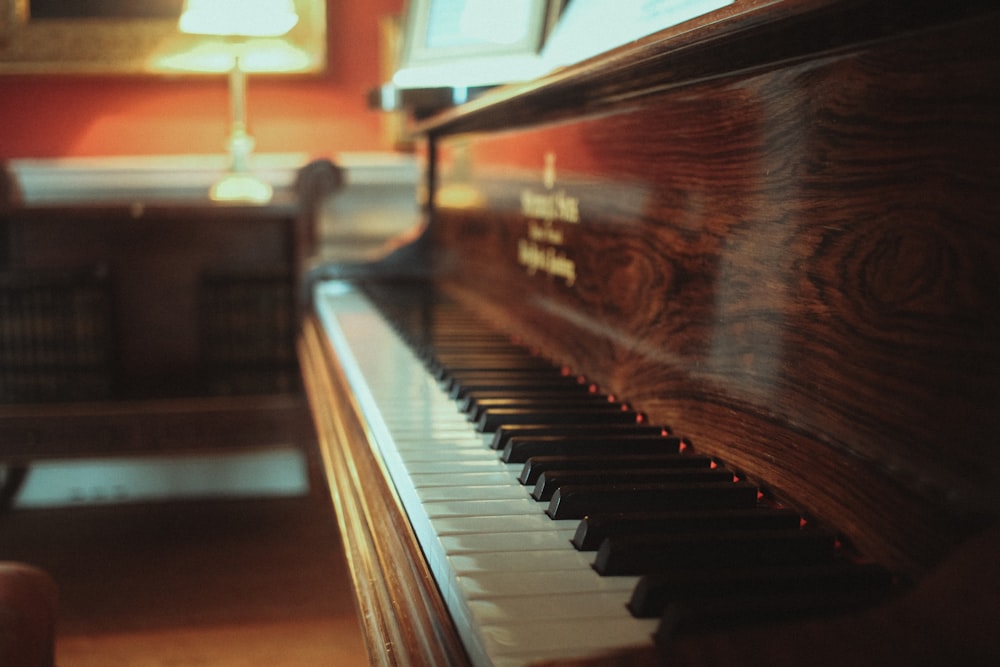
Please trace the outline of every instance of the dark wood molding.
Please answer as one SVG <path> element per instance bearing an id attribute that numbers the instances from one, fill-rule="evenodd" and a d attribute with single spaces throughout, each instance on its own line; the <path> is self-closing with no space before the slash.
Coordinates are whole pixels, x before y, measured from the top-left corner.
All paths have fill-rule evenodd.
<path id="1" fill-rule="evenodd" d="M 306 320 L 300 342 L 300 355 L 305 385 L 316 424 L 323 462 L 341 529 L 372 665 L 443 665 L 458 666 L 470 664 L 395 491 L 385 482 L 388 478 L 365 427 L 363 417 L 319 323 L 312 316 Z"/>
<path id="2" fill-rule="evenodd" d="M 837 52 L 993 12 L 995 7 L 985 0 L 958 0 L 946 3 L 930 0 L 738 0 L 733 4 L 652 35 L 640 41 L 553 72 L 534 81 L 497 88 L 460 107 L 454 108 L 416 124 L 414 132 L 433 135 L 506 128 L 598 112 L 640 97 L 721 77 L 742 76 L 800 60 L 813 59 Z"/>

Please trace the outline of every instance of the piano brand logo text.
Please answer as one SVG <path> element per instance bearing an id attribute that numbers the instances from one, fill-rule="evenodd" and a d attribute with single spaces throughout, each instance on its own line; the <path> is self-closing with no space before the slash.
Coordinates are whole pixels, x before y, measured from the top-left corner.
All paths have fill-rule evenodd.
<path id="1" fill-rule="evenodd" d="M 544 155 L 544 168 L 542 182 L 546 192 L 540 192 L 526 188 L 521 192 L 520 199 L 522 215 L 529 219 L 527 238 L 519 238 L 517 251 L 518 263 L 526 268 L 529 275 L 533 275 L 540 271 L 554 277 L 564 279 L 567 286 L 574 286 L 576 279 L 576 264 L 561 247 L 564 242 L 564 233 L 555 222 L 576 224 L 580 222 L 579 200 L 562 190 L 555 190 L 556 178 L 555 153 L 550 151 Z"/>
<path id="2" fill-rule="evenodd" d="M 558 221 L 575 224 L 580 222 L 579 207 L 579 200 L 569 195 L 563 190 L 552 192 L 538 193 L 525 188 L 520 195 L 522 214 L 526 217 L 546 221 Z"/>
<path id="3" fill-rule="evenodd" d="M 518 262 L 528 270 L 529 276 L 541 271 L 555 277 L 561 278 L 566 281 L 567 286 L 572 286 L 576 280 L 576 266 L 574 261 L 566 256 L 564 252 L 552 246 L 544 246 L 526 239 L 518 239 Z"/>
<path id="4" fill-rule="evenodd" d="M 555 190 L 557 176 L 556 167 L 556 156 L 553 151 L 545 152 L 542 182 L 546 192 L 541 193 L 527 188 L 521 191 L 520 201 L 522 214 L 526 217 L 551 223 L 557 221 L 575 224 L 580 223 L 579 204 L 578 198 L 569 195 L 563 190 Z"/>
<path id="5" fill-rule="evenodd" d="M 528 236 L 531 241 L 556 245 L 562 245 L 564 241 L 563 231 L 548 222 L 541 224 L 532 221 L 529 225 Z"/>

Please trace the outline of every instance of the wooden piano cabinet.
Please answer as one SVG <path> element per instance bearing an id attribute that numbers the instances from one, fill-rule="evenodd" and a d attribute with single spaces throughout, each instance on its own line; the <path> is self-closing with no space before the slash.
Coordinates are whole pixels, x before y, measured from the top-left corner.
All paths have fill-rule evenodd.
<path id="1" fill-rule="evenodd" d="M 312 317 L 307 318 L 299 344 L 305 388 L 312 408 L 326 475 L 337 514 L 372 665 L 446 665 L 458 667 L 470 663 L 393 487 L 375 482 L 387 475 L 366 431 L 362 411 L 352 393 L 320 324 Z"/>
<path id="2" fill-rule="evenodd" d="M 12 205 L 0 211 L 4 256 L 0 260 L 0 459 L 10 462 L 39 458 L 265 446 L 314 440 L 297 364 L 294 340 L 301 311 L 299 286 L 303 264 L 313 250 L 317 209 L 338 180 L 313 175 L 297 191 L 281 189 L 269 205 L 220 204 L 167 198 L 141 203 L 67 203 Z"/>
<path id="3" fill-rule="evenodd" d="M 846 557 L 875 562 L 893 573 L 899 595 L 871 612 L 799 623 L 763 614 L 747 626 L 682 636 L 668 621 L 662 645 L 569 660 L 553 659 L 555 665 L 699 664 L 854 665 L 965 664 L 996 664 L 1000 491 L 1000 210 L 1000 15 L 994 3 L 968 0 L 738 0 L 720 11 L 522 85 L 502 88 L 418 124 L 429 154 L 426 231 L 418 241 L 366 270 L 331 266 L 325 276 L 390 281 L 429 275 L 434 290 L 531 350 L 644 413 L 643 419 L 685 438 L 685 449 L 706 455 L 759 487 L 762 500 L 799 511 L 806 527 L 829 528 Z M 300 344 L 304 370 L 373 655 L 390 664 L 449 664 L 462 659 L 452 628 L 364 417 L 373 399 L 351 395 L 354 365 L 343 371 L 320 322 L 310 322 Z M 663 644 L 676 658 L 658 662 Z M 408 254 L 429 263 L 406 264 Z"/>
<path id="4" fill-rule="evenodd" d="M 995 435 L 1000 429 L 1000 199 L 1000 135 L 996 35 L 1000 33 L 1000 16 L 971 4 L 922 3 L 918 13 L 896 4 L 897 17 L 867 2 L 842 2 L 787 17 L 811 3 L 780 3 L 771 23 L 744 18 L 707 28 L 710 36 L 699 42 L 697 30 L 608 56 L 601 66 L 552 75 L 548 81 L 473 102 L 427 125 L 439 157 L 431 234 L 439 268 L 455 297 L 509 330 L 691 439 L 695 446 L 760 481 L 769 492 L 812 516 L 836 518 L 838 530 L 869 556 L 906 573 L 921 573 L 1000 514 L 1000 454 Z M 792 29 L 812 30 L 813 40 L 802 40 Z M 931 16 L 930 25 L 904 25 Z"/>

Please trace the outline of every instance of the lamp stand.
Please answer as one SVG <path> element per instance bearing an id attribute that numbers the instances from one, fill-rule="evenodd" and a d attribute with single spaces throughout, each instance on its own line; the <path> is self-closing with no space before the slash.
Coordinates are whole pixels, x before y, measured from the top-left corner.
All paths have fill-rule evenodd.
<path id="1" fill-rule="evenodd" d="M 237 47 L 232 68 L 229 73 L 230 121 L 231 128 L 228 144 L 230 159 L 230 166 L 226 175 L 212 186 L 209 197 L 216 201 L 242 201 L 256 203 L 266 203 L 270 201 L 273 194 L 272 186 L 249 172 L 249 161 L 255 145 L 254 139 L 247 133 L 246 94 L 246 73 L 242 68 L 240 51 Z"/>

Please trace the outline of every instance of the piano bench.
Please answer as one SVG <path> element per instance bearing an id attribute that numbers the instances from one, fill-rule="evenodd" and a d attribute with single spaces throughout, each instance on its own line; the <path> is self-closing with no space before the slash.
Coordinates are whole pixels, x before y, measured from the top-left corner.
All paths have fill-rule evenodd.
<path id="1" fill-rule="evenodd" d="M 52 667 L 54 663 L 55 630 L 58 590 L 55 582 L 49 574 L 39 568 L 21 563 L 7 561 L 0 563 L 0 665 L 15 667 Z"/>

